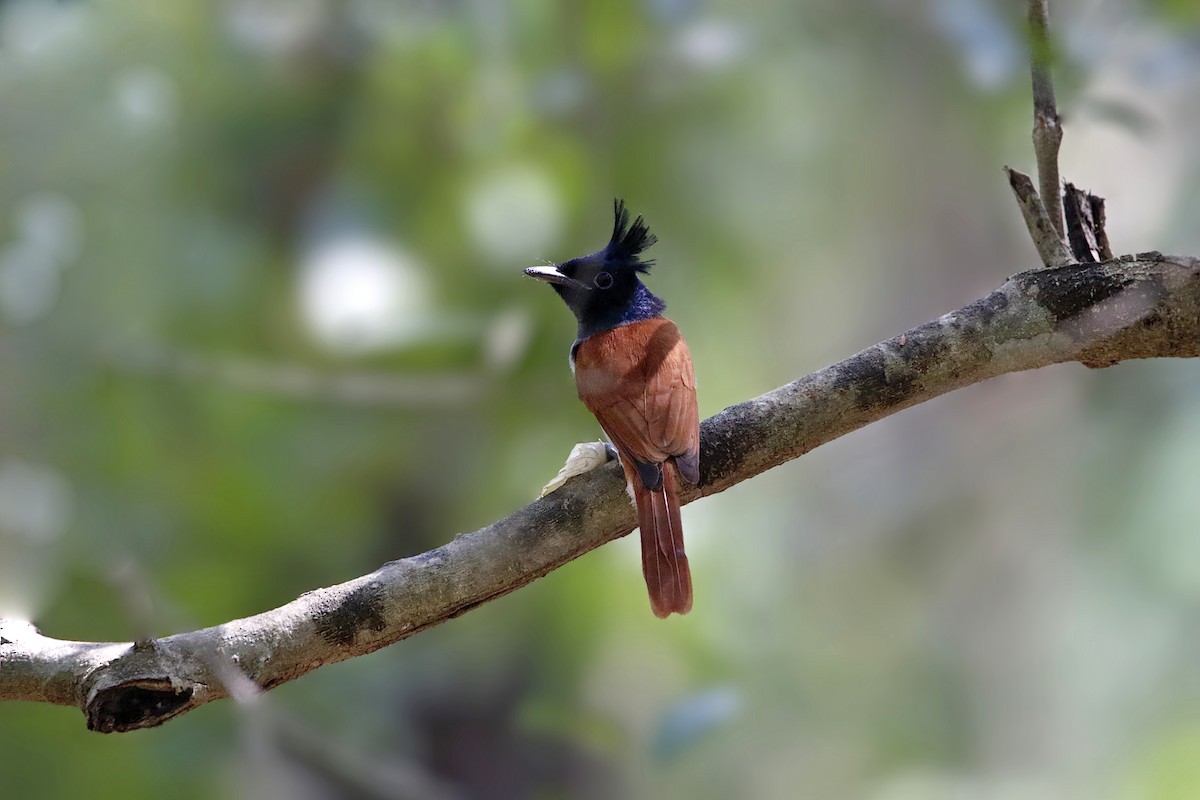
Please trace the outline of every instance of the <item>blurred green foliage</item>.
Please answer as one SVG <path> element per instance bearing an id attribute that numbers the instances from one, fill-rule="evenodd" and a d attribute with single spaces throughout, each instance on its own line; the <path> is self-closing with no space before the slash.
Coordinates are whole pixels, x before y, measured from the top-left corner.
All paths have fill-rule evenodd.
<path id="1" fill-rule="evenodd" d="M 285 0 L 0 3 L 0 603 L 60 638 L 131 639 L 244 617 L 489 523 L 531 499 L 576 442 L 600 433 L 575 396 L 565 361 L 574 323 L 550 292 L 519 275 L 524 265 L 593 251 L 607 239 L 611 197 L 623 196 L 660 236 L 651 282 L 691 342 L 706 416 L 979 297 L 1035 260 L 998 168 L 1032 164 L 1021 17 L 994 0 L 934 0 L 909 4 L 633 2 L 389 3 L 378 0 Z M 216 703 L 153 732 L 98 737 L 70 710 L 9 703 L 0 708 L 0 774 L 13 797 L 1090 797 L 1193 797 L 1200 789 L 1196 658 L 1200 379 L 1191 363 L 1139 363 L 1095 373 L 1074 366 L 1003 378 L 911 410 L 684 511 L 698 595 L 694 614 L 665 624 L 650 617 L 633 542 L 621 541 L 443 627 L 272 691 L 261 710 Z M 1064 176 L 1107 196 L 1116 249 L 1200 252 L 1196 197 L 1200 87 L 1194 15 L 1179 2 L 1121 8 L 1077 0 L 1051 8 L 1063 48 Z"/>

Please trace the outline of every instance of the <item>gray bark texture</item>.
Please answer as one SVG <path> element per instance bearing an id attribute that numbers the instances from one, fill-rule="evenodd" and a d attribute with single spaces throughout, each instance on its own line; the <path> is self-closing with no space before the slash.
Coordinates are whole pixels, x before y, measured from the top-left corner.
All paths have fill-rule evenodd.
<path id="1" fill-rule="evenodd" d="M 328 664 L 366 654 L 457 616 L 527 584 L 591 550 L 630 532 L 636 524 L 619 466 L 610 462 L 485 528 L 460 536 L 432 551 L 388 563 L 372 573 L 335 586 L 314 590 L 277 609 L 204 629 L 141 642 L 105 643 L 63 641 L 45 637 L 30 622 L 0 619 L 0 700 L 35 701 L 78 707 L 92 730 L 110 732 L 152 727 L 216 699 L 269 689 Z M 1107 261 L 1042 268 L 1017 274 L 988 296 L 772 391 L 724 410 L 702 424 L 701 483 L 685 490 L 684 503 L 714 494 L 894 412 L 998 375 L 1068 362 L 1103 368 L 1127 359 L 1200 356 L 1200 259 L 1147 253 Z"/>

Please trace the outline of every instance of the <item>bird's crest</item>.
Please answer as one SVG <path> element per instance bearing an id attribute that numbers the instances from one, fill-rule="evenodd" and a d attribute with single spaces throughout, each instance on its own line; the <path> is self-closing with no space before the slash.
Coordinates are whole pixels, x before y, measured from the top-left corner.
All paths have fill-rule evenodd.
<path id="1" fill-rule="evenodd" d="M 653 260 L 643 260 L 638 255 L 657 242 L 657 237 L 650 232 L 642 216 L 638 216 L 630 226 L 629 213 L 622 199 L 614 199 L 614 226 L 611 240 L 603 252 L 606 260 L 625 262 L 635 270 L 645 272 L 654 264 Z"/>

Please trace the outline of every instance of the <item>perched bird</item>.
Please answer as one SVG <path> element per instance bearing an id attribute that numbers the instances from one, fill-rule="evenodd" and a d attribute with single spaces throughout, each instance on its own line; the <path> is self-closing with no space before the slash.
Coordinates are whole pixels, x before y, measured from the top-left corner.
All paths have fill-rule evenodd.
<path id="1" fill-rule="evenodd" d="M 623 201 L 615 199 L 613 236 L 603 250 L 559 264 L 526 268 L 525 274 L 549 283 L 576 316 L 579 331 L 569 354 L 579 397 L 596 418 L 615 447 L 638 511 L 643 571 L 653 611 L 657 617 L 688 613 L 692 606 L 692 584 L 680 525 L 679 476 L 692 483 L 699 481 L 699 426 L 693 366 L 688 348 L 676 325 L 662 315 L 666 305 L 639 280 L 654 263 L 639 256 L 657 240 L 640 215 L 631 223 Z"/>

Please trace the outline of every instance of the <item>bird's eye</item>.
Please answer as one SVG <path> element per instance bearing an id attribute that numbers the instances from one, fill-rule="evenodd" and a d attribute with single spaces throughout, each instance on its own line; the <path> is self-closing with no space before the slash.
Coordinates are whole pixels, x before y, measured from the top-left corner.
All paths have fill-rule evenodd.
<path id="1" fill-rule="evenodd" d="M 609 288 L 613 285 L 614 280 L 612 276 L 609 272 L 602 271 L 597 274 L 594 279 L 593 282 L 596 287 L 603 290 Z"/>

